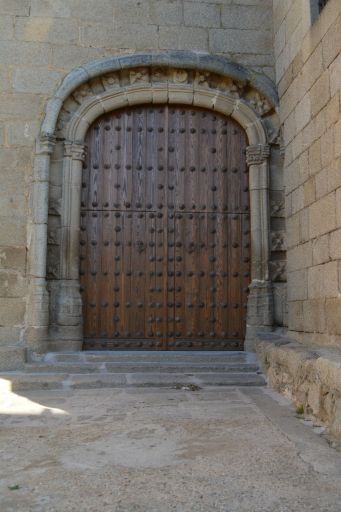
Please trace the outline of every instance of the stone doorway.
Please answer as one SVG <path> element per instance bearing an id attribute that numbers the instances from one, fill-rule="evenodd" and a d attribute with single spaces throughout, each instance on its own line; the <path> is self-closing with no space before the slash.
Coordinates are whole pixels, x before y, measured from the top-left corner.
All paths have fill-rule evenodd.
<path id="1" fill-rule="evenodd" d="M 84 324 L 84 349 L 242 350 L 245 334 L 248 285 L 250 281 L 250 233 L 248 168 L 246 164 L 247 136 L 239 124 L 227 116 L 207 110 L 181 105 L 146 105 L 114 111 L 97 119 L 89 129 L 86 139 L 87 156 L 83 171 L 81 204 L 80 277 Z"/>
<path id="2" fill-rule="evenodd" d="M 123 108 L 157 108 L 160 104 L 177 110 L 179 104 L 185 109 L 206 109 L 207 115 L 221 116 L 236 123 L 246 136 L 244 145 L 249 184 L 250 260 L 250 272 L 245 341 L 246 350 L 251 350 L 255 333 L 260 329 L 271 330 L 275 322 L 282 326 L 285 313 L 283 309 L 285 290 L 284 276 L 285 266 L 281 229 L 283 225 L 283 197 L 279 142 L 279 120 L 276 112 L 277 98 L 275 90 L 265 77 L 255 77 L 246 69 L 218 56 L 199 56 L 190 52 L 128 55 L 93 62 L 71 72 L 48 103 L 36 150 L 32 188 L 29 231 L 30 235 L 28 258 L 29 291 L 25 329 L 25 339 L 27 355 L 49 351 L 79 351 L 84 344 L 84 322 L 82 300 L 80 289 L 80 219 L 83 164 L 86 157 L 86 138 L 90 127 L 105 114 L 111 115 Z M 203 211 L 191 208 L 177 211 L 184 219 L 192 215 L 193 223 Z M 173 340 L 161 338 L 162 348 L 166 343 L 192 343 L 192 339 L 174 335 Z M 245 328 L 245 318 L 242 325 L 231 332 L 243 333 L 233 338 L 233 342 L 241 344 Z M 221 211 L 206 209 L 207 220 L 212 215 L 230 215 L 230 211 Z M 163 332 L 195 332 L 191 326 L 185 325 L 178 331 L 174 328 Z M 196 332 L 219 332 L 205 326 Z M 214 335 L 206 340 L 232 341 Z M 188 300 L 189 317 L 196 311 Z M 244 301 L 235 300 L 227 303 L 244 305 Z M 220 184 L 212 183 L 217 191 L 221 190 Z M 154 343 L 152 336 L 144 339 Z M 200 174 L 193 171 L 193 177 Z M 226 332 L 225 325 L 220 332 Z M 165 206 L 169 214 L 168 202 Z"/>

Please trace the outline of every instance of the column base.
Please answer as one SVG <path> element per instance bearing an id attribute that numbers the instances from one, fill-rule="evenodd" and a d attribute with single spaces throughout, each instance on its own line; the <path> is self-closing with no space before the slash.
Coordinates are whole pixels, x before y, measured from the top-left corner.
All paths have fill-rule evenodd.
<path id="1" fill-rule="evenodd" d="M 254 343 L 256 335 L 259 331 L 266 332 L 273 331 L 273 289 L 271 281 L 253 281 L 250 286 L 250 292 L 248 300 L 248 307 L 246 333 L 245 344 L 244 346 L 246 351 L 254 351 Z"/>
<path id="2" fill-rule="evenodd" d="M 51 300 L 50 323 L 48 340 L 47 345 L 47 351 L 78 351 L 82 349 L 83 341 L 82 312 L 82 301 L 79 289 L 79 284 L 78 280 L 65 280 L 51 283 L 50 287 L 51 291 Z"/>
<path id="3" fill-rule="evenodd" d="M 43 352 L 48 338 L 48 333 L 49 313 L 48 309 L 49 301 L 49 295 L 47 290 L 46 281 L 44 278 L 32 278 L 30 283 L 27 301 L 27 310 L 26 315 L 27 319 L 24 337 L 26 346 L 28 350 L 33 350 Z"/>
<path id="4" fill-rule="evenodd" d="M 80 327 L 82 324 L 82 301 L 79 289 L 79 282 L 75 280 L 64 280 L 59 283 L 59 289 L 56 296 L 55 305 L 56 310 L 55 313 L 56 325 L 63 327 Z"/>

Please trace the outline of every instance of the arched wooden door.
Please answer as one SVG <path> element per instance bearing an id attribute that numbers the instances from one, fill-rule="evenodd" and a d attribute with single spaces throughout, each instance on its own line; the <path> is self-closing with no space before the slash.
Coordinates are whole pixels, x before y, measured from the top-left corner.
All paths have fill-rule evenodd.
<path id="1" fill-rule="evenodd" d="M 80 260 L 80 275 L 84 317 L 84 348 L 89 349 L 150 349 L 235 350 L 242 349 L 245 332 L 247 292 L 250 279 L 250 237 L 248 176 L 245 158 L 246 136 L 242 128 L 230 118 L 203 109 L 164 105 L 135 107 L 113 112 L 98 119 L 89 130 L 87 137 L 88 154 L 83 176 L 81 212 Z"/>

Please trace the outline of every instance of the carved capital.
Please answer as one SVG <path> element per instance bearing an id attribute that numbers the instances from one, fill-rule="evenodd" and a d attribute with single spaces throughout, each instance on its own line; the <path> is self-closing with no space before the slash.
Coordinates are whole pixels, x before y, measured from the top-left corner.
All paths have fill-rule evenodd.
<path id="1" fill-rule="evenodd" d="M 71 159 L 74 160 L 78 160 L 82 162 L 84 162 L 86 154 L 86 149 L 84 145 L 79 143 L 69 142 L 64 142 L 64 153 L 65 157 L 73 158 Z"/>
<path id="2" fill-rule="evenodd" d="M 55 137 L 50 135 L 43 135 L 37 140 L 36 147 L 36 154 L 39 155 L 51 155 L 53 151 L 56 141 Z"/>
<path id="3" fill-rule="evenodd" d="M 270 153 L 270 149 L 269 145 L 265 145 L 260 144 L 256 145 L 252 145 L 247 147 L 246 150 L 246 161 L 248 166 L 253 165 L 259 165 L 265 162 L 269 157 Z"/>

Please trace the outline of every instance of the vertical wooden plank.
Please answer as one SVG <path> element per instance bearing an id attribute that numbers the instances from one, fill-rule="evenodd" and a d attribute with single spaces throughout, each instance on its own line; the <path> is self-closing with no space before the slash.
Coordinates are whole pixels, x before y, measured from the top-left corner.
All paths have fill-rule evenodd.
<path id="1" fill-rule="evenodd" d="M 207 190 L 209 186 L 210 175 L 211 169 L 210 170 L 209 149 L 209 135 L 208 114 L 205 110 L 200 113 L 198 145 L 199 145 L 198 150 L 200 157 L 200 161 L 198 165 L 199 169 L 198 184 L 199 189 L 198 194 L 199 210 L 205 212 L 209 207 L 209 199 L 207 194 Z"/>

